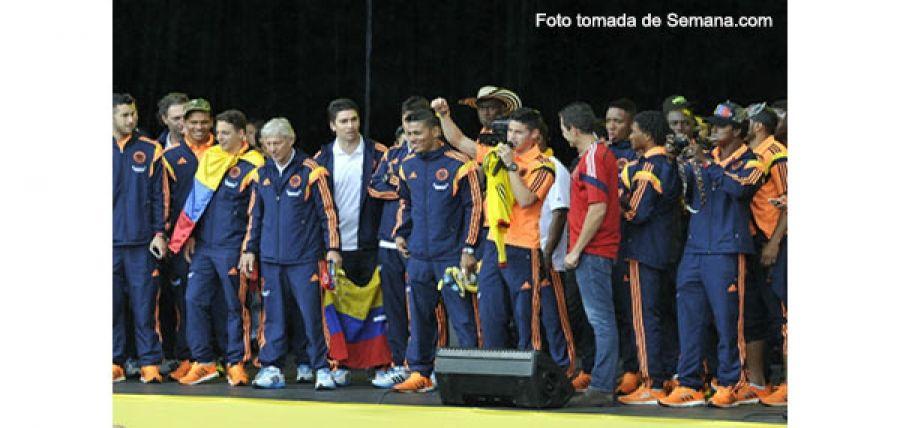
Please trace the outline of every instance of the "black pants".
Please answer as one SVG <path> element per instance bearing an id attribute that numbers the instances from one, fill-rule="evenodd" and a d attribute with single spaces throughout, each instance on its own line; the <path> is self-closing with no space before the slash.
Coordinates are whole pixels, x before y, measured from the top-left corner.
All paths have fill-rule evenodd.
<path id="1" fill-rule="evenodd" d="M 368 284 L 371 278 L 377 264 L 377 249 L 361 249 L 353 251 L 341 251 L 343 262 L 343 269 L 349 279 L 358 286 L 364 286 Z"/>
<path id="2" fill-rule="evenodd" d="M 594 365 L 595 351 L 595 344 L 593 328 L 588 322 L 581 296 L 576 280 L 574 271 L 566 271 L 563 276 L 566 303 L 570 325 L 572 330 L 576 354 L 581 361 L 581 367 L 586 373 L 590 373 Z"/>

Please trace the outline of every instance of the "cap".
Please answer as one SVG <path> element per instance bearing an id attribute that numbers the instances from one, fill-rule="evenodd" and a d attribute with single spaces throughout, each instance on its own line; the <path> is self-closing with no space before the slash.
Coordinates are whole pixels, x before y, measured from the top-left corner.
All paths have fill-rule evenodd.
<path id="1" fill-rule="evenodd" d="M 195 99 L 191 99 L 185 106 L 184 114 L 186 118 L 192 111 L 203 111 L 211 114 L 211 108 L 210 103 L 206 100 L 202 98 L 197 98 Z"/>
<path id="2" fill-rule="evenodd" d="M 726 101 L 719 104 L 714 111 L 713 115 L 705 118 L 709 123 L 715 126 L 740 125 L 746 120 L 746 110 L 739 105 L 730 101 Z"/>
<path id="3" fill-rule="evenodd" d="M 665 99 L 662 105 L 662 110 L 664 114 L 674 110 L 684 110 L 686 109 L 690 111 L 692 109 L 692 105 L 684 96 L 680 95 L 671 95 Z"/>
<path id="4" fill-rule="evenodd" d="M 770 120 L 774 119 L 777 123 L 778 118 L 776 112 L 772 108 L 768 106 L 766 102 L 762 102 L 748 106 L 747 111 L 747 119 L 750 120 L 760 121 L 762 118 L 762 121 Z"/>
<path id="5" fill-rule="evenodd" d="M 521 107 L 522 103 L 519 97 L 515 93 L 509 90 L 488 85 L 490 86 L 483 86 L 478 90 L 475 102 L 476 106 L 481 101 L 489 99 L 495 99 L 503 103 L 509 113 L 510 112 Z"/>

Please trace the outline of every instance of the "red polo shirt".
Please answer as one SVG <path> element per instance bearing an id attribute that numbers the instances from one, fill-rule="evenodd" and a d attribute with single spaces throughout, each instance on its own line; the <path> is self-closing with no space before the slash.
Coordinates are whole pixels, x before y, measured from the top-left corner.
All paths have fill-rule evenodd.
<path id="1" fill-rule="evenodd" d="M 615 259 L 617 255 L 620 239 L 620 209 L 618 201 L 618 170 L 616 156 L 605 145 L 593 143 L 580 159 L 571 177 L 570 206 L 568 214 L 569 238 L 569 248 L 573 248 L 581 233 L 589 206 L 598 203 L 606 203 L 606 213 L 600 228 L 584 249 L 584 253 Z"/>

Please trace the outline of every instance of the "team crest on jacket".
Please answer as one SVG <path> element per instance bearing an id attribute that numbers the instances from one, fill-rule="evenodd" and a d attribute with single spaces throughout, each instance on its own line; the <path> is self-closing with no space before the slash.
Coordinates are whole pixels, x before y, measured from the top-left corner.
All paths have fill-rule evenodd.
<path id="1" fill-rule="evenodd" d="M 237 166 L 230 168 L 228 175 L 232 178 L 237 178 L 239 177 L 241 173 L 241 169 Z"/>
<path id="2" fill-rule="evenodd" d="M 409 179 L 416 179 L 417 177 L 417 175 L 415 171 L 414 171 L 410 174 Z"/>
<path id="3" fill-rule="evenodd" d="M 296 188 L 301 186 L 302 180 L 301 176 L 297 174 L 295 174 L 290 178 L 289 182 L 290 186 Z"/>
<path id="4" fill-rule="evenodd" d="M 449 173 L 447 169 L 445 168 L 440 168 L 435 172 L 435 176 L 436 180 L 441 181 L 445 181 L 449 177 Z"/>
<path id="5" fill-rule="evenodd" d="M 262 183 L 262 186 L 267 186 L 271 184 L 271 182 L 269 178 L 265 178 Z"/>
<path id="6" fill-rule="evenodd" d="M 176 163 L 178 164 L 176 165 L 183 165 L 188 163 L 188 162 L 184 157 L 180 157 Z"/>
<path id="7" fill-rule="evenodd" d="M 140 151 L 136 151 L 133 155 L 133 159 L 135 163 L 140 164 L 142 164 L 146 162 L 146 156 L 144 152 Z"/>

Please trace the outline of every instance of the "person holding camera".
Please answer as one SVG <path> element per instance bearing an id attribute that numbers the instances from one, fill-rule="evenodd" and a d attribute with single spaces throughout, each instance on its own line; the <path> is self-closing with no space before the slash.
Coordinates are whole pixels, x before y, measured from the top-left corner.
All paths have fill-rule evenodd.
<path id="1" fill-rule="evenodd" d="M 658 400 L 660 404 L 673 407 L 703 406 L 707 402 L 700 390 L 703 385 L 702 353 L 709 321 L 714 323 L 718 337 L 717 389 L 708 404 L 717 407 L 733 407 L 739 404 L 735 391 L 747 381 L 744 366 L 746 355 L 743 322 L 743 309 L 745 290 L 746 255 L 754 252 L 750 223 L 751 219 L 750 202 L 763 177 L 763 168 L 758 158 L 743 142 L 743 135 L 746 131 L 745 112 L 738 104 L 727 101 L 718 105 L 713 115 L 707 119 L 713 126 L 713 140 L 716 145 L 709 156 L 698 150 L 686 171 L 687 193 L 686 200 L 692 213 L 684 253 L 678 269 L 677 295 L 680 354 L 677 372 L 679 384 L 669 395 Z M 700 176 L 704 184 L 703 189 L 698 186 Z"/>
<path id="2" fill-rule="evenodd" d="M 482 126 L 479 137 L 473 140 L 465 136 L 449 115 L 449 104 L 445 98 L 436 98 L 431 102 L 431 106 L 438 115 L 440 119 L 442 131 L 448 143 L 453 147 L 479 162 L 478 158 L 483 157 L 491 147 L 496 145 L 499 140 L 484 141 L 488 135 L 494 134 L 492 124 L 498 119 L 506 117 L 513 111 L 521 107 L 521 101 L 515 93 L 507 89 L 490 86 L 484 86 L 478 90 L 477 98 L 463 100 L 461 103 L 475 107 L 478 113 L 479 120 Z M 501 135 L 501 140 L 506 137 Z"/>
<path id="3" fill-rule="evenodd" d="M 489 179 L 486 214 L 488 222 L 506 223 L 507 227 L 494 227 L 488 235 L 479 280 L 478 308 L 484 348 L 505 348 L 509 346 L 507 325 L 511 317 L 514 321 L 518 337 L 517 349 L 541 349 L 539 311 L 540 305 L 539 294 L 533 294 L 540 288 L 540 245 L 539 222 L 543 201 L 554 181 L 554 165 L 545 157 L 536 143 L 543 120 L 538 111 L 522 107 L 510 113 L 506 142 L 493 147 L 473 142 L 476 161 L 486 169 L 485 174 L 496 177 L 501 183 L 508 177 L 508 189 L 504 184 L 503 189 L 491 188 Z M 432 104 L 444 124 L 450 111 L 444 99 L 436 99 Z M 509 198 L 492 205 L 490 192 L 504 192 Z M 508 219 L 499 220 L 494 214 L 498 210 L 508 215 Z"/>

